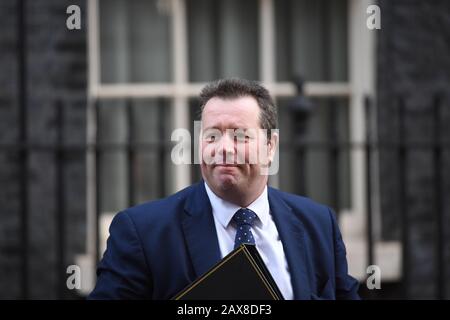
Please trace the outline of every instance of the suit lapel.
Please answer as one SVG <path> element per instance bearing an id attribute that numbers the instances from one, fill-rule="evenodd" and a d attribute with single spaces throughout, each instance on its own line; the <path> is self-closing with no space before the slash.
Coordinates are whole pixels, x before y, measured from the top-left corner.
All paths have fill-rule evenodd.
<path id="1" fill-rule="evenodd" d="M 207 271 L 221 259 L 221 255 L 210 202 L 205 189 L 203 180 L 194 187 L 193 194 L 188 199 L 186 203 L 182 222 L 182 226 L 184 233 L 188 249 L 192 262 L 196 276 L 199 277 Z"/>
<path id="2" fill-rule="evenodd" d="M 220 250 L 213 218 L 211 205 L 204 186 L 204 182 L 202 181 L 194 187 L 194 189 L 186 203 L 182 221 L 182 226 L 188 249 L 194 269 L 197 278 L 207 271 L 221 259 Z M 300 220 L 298 220 L 292 210 L 280 197 L 275 189 L 269 188 L 269 201 L 272 216 L 277 227 L 289 267 L 293 289 L 295 299 L 310 299 L 311 292 L 307 264 L 307 257 L 304 238 L 304 228 Z"/>
<path id="3" fill-rule="evenodd" d="M 294 295 L 294 299 L 305 299 L 309 300 L 311 292 L 309 281 L 309 277 L 307 265 L 307 257 L 304 238 L 304 228 L 300 220 L 298 220 L 292 210 L 280 197 L 275 189 L 269 188 L 269 201 L 272 215 L 280 237 L 289 267 Z"/>

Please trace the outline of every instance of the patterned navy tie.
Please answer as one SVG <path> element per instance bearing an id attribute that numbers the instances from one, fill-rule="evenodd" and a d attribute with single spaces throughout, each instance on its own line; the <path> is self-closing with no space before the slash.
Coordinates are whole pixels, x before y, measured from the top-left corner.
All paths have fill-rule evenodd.
<path id="1" fill-rule="evenodd" d="M 233 215 L 233 220 L 236 224 L 237 231 L 236 234 L 234 248 L 236 249 L 240 244 L 245 243 L 255 244 L 255 241 L 251 231 L 252 226 L 256 220 L 257 216 L 252 210 L 245 208 L 241 208 Z"/>

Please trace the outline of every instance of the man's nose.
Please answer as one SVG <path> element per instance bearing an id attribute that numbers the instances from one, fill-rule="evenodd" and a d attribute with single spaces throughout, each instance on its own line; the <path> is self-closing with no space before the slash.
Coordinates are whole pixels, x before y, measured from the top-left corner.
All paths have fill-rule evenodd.
<path id="1" fill-rule="evenodd" d="M 227 134 L 223 134 L 220 140 L 220 142 L 218 148 L 218 154 L 223 156 L 224 162 L 226 162 L 226 159 L 227 155 L 234 155 L 235 151 L 235 144 L 234 137 L 231 136 Z M 228 159 L 232 161 L 235 159 Z"/>

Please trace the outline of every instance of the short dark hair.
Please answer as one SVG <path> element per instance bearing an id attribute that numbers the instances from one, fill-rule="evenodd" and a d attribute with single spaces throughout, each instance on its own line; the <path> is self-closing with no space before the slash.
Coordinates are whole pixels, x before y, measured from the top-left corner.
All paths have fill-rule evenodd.
<path id="1" fill-rule="evenodd" d="M 248 96 L 255 98 L 260 108 L 260 125 L 262 129 L 267 129 L 268 137 L 269 139 L 271 134 L 271 129 L 275 129 L 277 125 L 277 109 L 267 89 L 257 82 L 238 78 L 230 78 L 228 79 L 219 79 L 208 84 L 201 90 L 200 97 L 200 119 L 207 102 L 212 98 L 216 97 L 224 99 L 233 99 Z"/>

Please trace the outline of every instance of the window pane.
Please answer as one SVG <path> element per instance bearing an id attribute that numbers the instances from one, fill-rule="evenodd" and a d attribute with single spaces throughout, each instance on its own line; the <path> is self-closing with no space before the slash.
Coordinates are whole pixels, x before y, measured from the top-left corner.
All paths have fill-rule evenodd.
<path id="1" fill-rule="evenodd" d="M 125 146 L 127 138 L 127 126 L 125 101 L 103 101 L 99 102 L 98 111 L 98 141 L 99 147 L 98 160 L 100 191 L 100 212 L 116 212 L 128 206 L 127 192 L 128 188 L 127 181 L 127 156 Z"/>
<path id="2" fill-rule="evenodd" d="M 195 154 L 196 151 L 194 147 L 195 143 L 199 143 L 198 140 L 199 138 L 195 131 L 194 126 L 194 121 L 200 121 L 200 104 L 199 99 L 195 98 L 189 99 L 189 107 L 190 119 L 191 119 L 190 123 L 190 127 L 189 129 L 191 133 L 191 159 L 197 159 L 194 157 L 198 155 Z M 199 164 L 191 164 L 191 181 L 194 183 L 200 181 L 202 178 L 200 166 Z"/>
<path id="3" fill-rule="evenodd" d="M 312 99 L 314 107 L 306 123 L 305 130 L 301 130 L 301 116 L 293 112 L 289 107 L 290 99 L 279 99 L 280 153 L 280 188 L 287 191 L 308 196 L 317 201 L 333 206 L 337 206 L 341 209 L 350 207 L 350 163 L 349 150 L 345 145 L 349 138 L 348 109 L 348 99 Z M 334 153 L 333 149 L 334 144 L 338 147 Z M 300 149 L 300 145 L 305 146 Z"/>
<path id="4" fill-rule="evenodd" d="M 99 0 L 100 22 L 100 48 L 101 82 L 106 83 L 149 82 L 167 82 L 171 80 L 171 70 L 170 21 L 169 17 L 156 0 Z"/>
<path id="5" fill-rule="evenodd" d="M 169 131 L 171 127 L 170 122 L 171 112 L 170 101 L 163 99 L 150 99 L 146 100 L 109 100 L 101 101 L 99 105 L 99 137 L 98 141 L 100 150 L 99 155 L 99 162 L 100 204 L 101 212 L 117 212 L 131 205 L 162 197 L 168 194 L 170 187 L 170 159 L 171 144 Z"/>
<path id="6" fill-rule="evenodd" d="M 194 0 L 187 3 L 190 81 L 208 81 L 223 77 L 240 77 L 257 80 L 259 76 L 258 69 L 259 50 L 258 43 L 258 0 Z"/>
<path id="7" fill-rule="evenodd" d="M 334 1 L 320 0 L 313 1 L 307 0 L 276 0 L 275 4 L 277 55 L 277 80 L 282 81 L 290 81 L 294 75 L 301 75 L 308 81 L 347 81 L 347 0 L 338 0 Z"/>
<path id="8" fill-rule="evenodd" d="M 133 199 L 133 203 L 141 203 L 149 200 L 163 197 L 168 195 L 171 185 L 171 167 L 167 164 L 171 163 L 170 155 L 172 143 L 170 140 L 171 130 L 171 105 L 169 100 L 165 99 L 148 99 L 146 100 L 136 100 L 133 104 L 134 130 L 133 134 L 134 138 L 136 156 L 133 164 L 134 186 L 135 193 Z"/>

